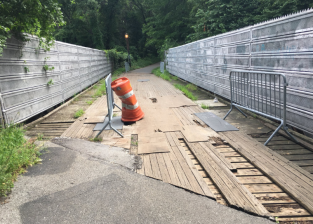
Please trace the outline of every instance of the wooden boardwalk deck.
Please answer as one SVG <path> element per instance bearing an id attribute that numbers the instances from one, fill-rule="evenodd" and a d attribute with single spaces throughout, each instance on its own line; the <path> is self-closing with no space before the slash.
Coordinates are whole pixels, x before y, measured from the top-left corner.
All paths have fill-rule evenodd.
<path id="1" fill-rule="evenodd" d="M 169 83 L 151 74 L 129 74 L 125 76 L 130 79 L 134 92 L 145 115 L 144 119 L 128 126 L 124 126 L 122 132 L 126 138 L 120 138 L 113 130 L 105 131 L 100 135 L 102 144 L 117 146 L 129 149 L 131 153 L 138 154 L 137 144 L 146 146 L 144 153 L 139 155 L 142 159 L 142 167 L 136 171 L 139 173 L 208 197 L 222 204 L 238 208 L 257 215 L 277 217 L 283 222 L 294 221 L 308 223 L 313 222 L 312 187 L 313 176 L 293 162 L 271 151 L 279 146 L 279 141 L 287 141 L 281 134 L 274 138 L 272 149 L 262 146 L 257 140 L 264 141 L 271 129 L 261 124 L 256 125 L 254 120 L 251 124 L 245 120 L 237 119 L 241 126 L 240 132 L 227 132 L 220 134 L 216 133 L 193 114 L 205 111 L 186 97 Z M 105 96 L 97 100 L 85 112 L 84 116 L 75 121 L 60 137 L 79 138 L 89 140 L 95 137 L 98 132 L 93 131 L 95 124 L 86 123 L 87 119 L 97 118 L 105 116 L 107 112 Z M 156 132 L 160 143 L 167 147 L 164 153 L 155 153 L 154 148 L 158 142 L 148 141 L 149 137 L 156 136 Z M 284 148 L 278 148 L 288 156 L 295 147 L 292 142 L 289 146 L 284 144 Z M 259 138 L 253 139 L 245 133 L 254 133 Z M 210 134 L 206 136 L 198 134 L 200 129 Z M 149 79 L 149 82 L 138 82 L 138 79 Z M 303 147 L 296 146 L 302 150 L 309 150 Z M 120 105 L 120 101 L 116 97 L 116 103 Z M 116 110 L 116 116 L 120 115 L 120 111 Z M 152 98 L 158 99 L 156 103 Z"/>

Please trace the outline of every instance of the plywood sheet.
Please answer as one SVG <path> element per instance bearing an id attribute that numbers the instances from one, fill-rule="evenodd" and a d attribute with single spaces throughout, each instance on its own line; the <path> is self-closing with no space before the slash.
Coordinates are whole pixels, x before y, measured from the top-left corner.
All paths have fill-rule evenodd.
<path id="1" fill-rule="evenodd" d="M 105 118 L 105 116 L 90 116 L 90 117 L 88 116 L 84 122 L 84 124 L 93 124 L 100 123 L 104 122 Z"/>
<path id="2" fill-rule="evenodd" d="M 155 133 L 148 135 L 138 135 L 138 154 L 145 154 L 170 152 L 170 146 L 168 142 L 164 133 L 156 132 Z"/>
<path id="3" fill-rule="evenodd" d="M 186 125 L 188 126 L 183 126 L 183 128 L 182 133 L 188 142 L 199 142 L 208 141 L 209 139 L 209 137 L 218 137 L 218 135 L 213 130 L 196 125 Z"/>

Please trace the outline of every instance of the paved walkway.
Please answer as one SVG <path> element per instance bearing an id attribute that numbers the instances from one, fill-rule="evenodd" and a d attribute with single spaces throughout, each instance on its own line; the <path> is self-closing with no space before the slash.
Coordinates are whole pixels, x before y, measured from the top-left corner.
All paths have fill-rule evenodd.
<path id="1" fill-rule="evenodd" d="M 49 142 L 47 149 L 42 156 L 43 160 L 42 164 L 30 168 L 29 172 L 19 178 L 7 203 L 1 206 L 0 213 L 0 223 L 6 224 L 29 223 L 35 224 L 50 223 L 157 223 L 253 223 L 273 223 L 268 220 L 249 215 L 222 205 L 205 197 L 194 194 L 167 184 L 135 173 L 119 165 L 113 165 L 103 152 L 107 150 L 107 146 L 98 144 L 102 149 L 102 156 L 92 151 L 95 143 L 87 142 L 83 147 L 87 147 L 85 153 L 81 149 L 82 140 L 73 140 L 69 149 Z M 120 156 L 121 148 L 110 149 L 117 153 L 111 152 L 111 158 Z"/>

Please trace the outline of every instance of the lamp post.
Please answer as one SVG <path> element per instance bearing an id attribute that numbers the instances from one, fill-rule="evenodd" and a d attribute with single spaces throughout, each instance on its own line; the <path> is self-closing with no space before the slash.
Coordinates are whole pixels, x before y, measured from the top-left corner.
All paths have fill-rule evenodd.
<path id="1" fill-rule="evenodd" d="M 128 63 L 131 68 L 130 58 L 129 53 L 129 41 L 128 40 L 129 36 L 126 32 L 125 37 L 127 45 L 128 59 Z"/>

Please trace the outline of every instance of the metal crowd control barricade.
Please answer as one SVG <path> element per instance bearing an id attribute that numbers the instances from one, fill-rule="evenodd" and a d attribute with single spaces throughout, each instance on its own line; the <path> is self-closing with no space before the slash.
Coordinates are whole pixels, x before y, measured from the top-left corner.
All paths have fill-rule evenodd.
<path id="1" fill-rule="evenodd" d="M 230 81 L 231 107 L 224 119 L 230 114 L 234 107 L 246 117 L 247 116 L 240 108 L 248 110 L 255 113 L 281 122 L 278 128 L 271 135 L 264 145 L 267 145 L 274 136 L 281 128 L 297 143 L 296 139 L 288 132 L 288 128 L 286 125 L 286 88 L 288 84 L 285 75 L 281 73 L 259 71 L 237 70 L 232 70 L 229 77 Z"/>
<path id="2" fill-rule="evenodd" d="M 116 104 L 115 104 L 114 100 L 113 91 L 111 87 L 112 78 L 110 73 L 105 80 L 107 96 L 107 98 L 108 114 L 105 116 L 108 117 L 108 123 L 105 125 L 104 126 L 97 135 L 96 138 L 100 135 L 105 128 L 109 125 L 109 127 L 115 131 L 118 134 L 122 137 L 124 136 L 117 130 L 112 126 L 113 115 L 113 111 L 115 107 L 120 108 L 118 109 L 123 110 Z"/>

